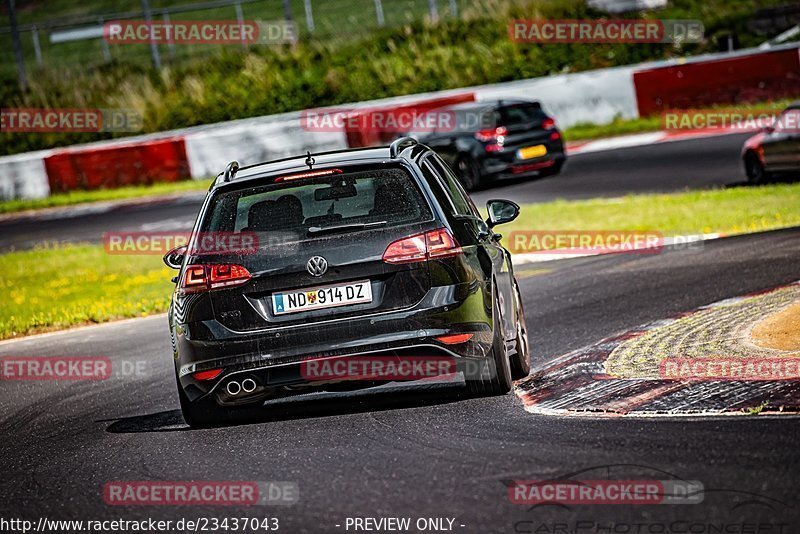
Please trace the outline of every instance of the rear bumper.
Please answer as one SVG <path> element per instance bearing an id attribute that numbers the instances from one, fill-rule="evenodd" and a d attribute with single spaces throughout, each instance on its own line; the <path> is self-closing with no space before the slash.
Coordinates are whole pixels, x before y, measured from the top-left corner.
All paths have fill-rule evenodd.
<path id="1" fill-rule="evenodd" d="M 491 310 L 487 314 L 483 291 L 478 287 L 461 287 L 469 284 L 433 287 L 421 302 L 411 308 L 344 319 L 317 322 L 308 325 L 272 328 L 254 332 L 233 332 L 214 320 L 175 326 L 173 330 L 176 353 L 175 365 L 179 383 L 189 400 L 195 401 L 210 395 L 225 404 L 225 383 L 245 375 L 256 380 L 260 388 L 268 389 L 312 383 L 301 367 L 305 362 L 329 358 L 348 358 L 356 356 L 435 358 L 449 357 L 471 359 L 485 358 L 490 353 L 493 336 Z M 436 337 L 459 333 L 473 334 L 470 340 L 464 343 L 449 345 L 438 341 Z M 198 380 L 193 376 L 199 372 L 222 368 L 221 374 L 212 380 Z"/>
<path id="2" fill-rule="evenodd" d="M 561 151 L 549 152 L 546 157 L 527 160 L 519 160 L 514 157 L 485 157 L 482 163 L 482 174 L 489 179 L 498 179 L 518 177 L 529 175 L 534 175 L 553 170 L 562 166 L 566 160 L 566 155 Z"/>

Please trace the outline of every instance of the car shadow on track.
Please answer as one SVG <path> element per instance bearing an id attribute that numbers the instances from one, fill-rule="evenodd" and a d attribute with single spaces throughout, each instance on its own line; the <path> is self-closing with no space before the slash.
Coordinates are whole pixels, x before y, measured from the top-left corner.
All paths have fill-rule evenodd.
<path id="1" fill-rule="evenodd" d="M 229 425 L 255 424 L 288 420 L 323 417 L 378 411 L 413 408 L 457 402 L 465 399 L 465 391 L 463 385 L 449 383 L 420 386 L 399 386 L 395 388 L 368 389 L 354 392 L 340 393 L 321 392 L 281 398 L 265 402 L 262 408 L 243 410 L 238 417 L 230 420 Z M 112 433 L 174 432 L 194 430 L 185 423 L 180 410 L 169 410 L 144 415 L 114 419 L 100 420 L 96 422 L 111 422 L 106 431 Z"/>

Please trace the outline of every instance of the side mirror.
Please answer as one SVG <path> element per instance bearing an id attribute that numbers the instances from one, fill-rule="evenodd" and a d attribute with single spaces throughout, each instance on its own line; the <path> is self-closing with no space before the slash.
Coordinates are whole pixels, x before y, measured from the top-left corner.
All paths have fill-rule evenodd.
<path id="1" fill-rule="evenodd" d="M 507 223 L 512 221 L 518 217 L 521 208 L 515 203 L 511 201 L 499 199 L 488 200 L 486 205 L 489 216 L 486 222 L 490 228 L 492 228 L 497 225 Z"/>
<path id="2" fill-rule="evenodd" d="M 164 255 L 163 260 L 165 264 L 169 267 L 173 269 L 180 269 L 182 265 L 187 249 L 187 245 L 182 245 L 171 250 Z"/>

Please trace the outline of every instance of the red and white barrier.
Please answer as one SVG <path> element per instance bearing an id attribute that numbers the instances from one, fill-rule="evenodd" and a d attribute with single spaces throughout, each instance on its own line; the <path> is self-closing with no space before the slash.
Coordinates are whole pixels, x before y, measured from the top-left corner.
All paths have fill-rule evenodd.
<path id="1" fill-rule="evenodd" d="M 44 160 L 53 151 L 46 150 L 7 156 L 0 158 L 0 199 L 29 198 L 41 198 L 49 196 L 50 191 L 47 173 Z"/>
<path id="2" fill-rule="evenodd" d="M 57 150 L 44 159 L 51 192 L 64 192 L 76 189 L 89 189 L 110 188 L 131 185 L 149 184 L 160 181 L 175 181 L 191 178 L 183 137 L 173 137 L 164 139 Z"/>
<path id="3" fill-rule="evenodd" d="M 655 68 L 637 70 L 633 76 L 639 116 L 651 116 L 670 109 L 685 109 L 706 107 L 717 104 L 735 104 L 741 102 L 753 102 L 796 97 L 800 95 L 800 48 L 795 47 L 770 50 L 760 50 L 755 53 L 742 53 L 694 58 L 689 61 L 678 61 Z"/>
<path id="4" fill-rule="evenodd" d="M 230 124 L 189 132 L 185 136 L 186 151 L 191 177 L 195 179 L 201 179 L 217 175 L 230 161 L 237 160 L 241 166 L 301 154 L 307 151 L 317 152 L 346 148 L 347 144 L 344 132 L 309 132 L 301 127 L 299 113 L 293 113 L 281 120 L 267 121 L 257 119 L 240 121 Z"/>
<path id="5" fill-rule="evenodd" d="M 782 98 L 796 96 L 800 91 L 800 46 L 792 44 L 768 50 L 753 49 L 732 53 L 704 55 L 692 58 L 657 62 L 430 93 L 404 96 L 342 106 L 335 108 L 363 109 L 365 113 L 403 109 L 428 109 L 434 104 L 454 101 L 512 99 L 538 100 L 564 129 L 578 123 L 605 124 L 617 117 L 634 118 L 659 112 L 664 109 Z M 346 129 L 328 132 L 310 131 L 302 126 L 301 111 L 240 120 L 86 145 L 0 157 L 0 199 L 46 197 L 52 192 L 83 188 L 113 187 L 123 185 L 190 178 L 201 179 L 216 175 L 233 159 L 245 165 L 302 153 L 339 149 L 387 140 L 374 132 Z M 621 142 L 613 140 L 584 150 L 613 148 Z"/>

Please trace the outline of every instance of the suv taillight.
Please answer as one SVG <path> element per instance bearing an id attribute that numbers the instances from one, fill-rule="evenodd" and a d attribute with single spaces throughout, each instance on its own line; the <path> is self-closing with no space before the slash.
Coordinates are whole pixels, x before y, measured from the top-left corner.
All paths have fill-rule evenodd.
<path id="1" fill-rule="evenodd" d="M 182 292 L 187 293 L 198 292 L 244 284 L 251 279 L 251 275 L 245 267 L 237 264 L 215 264 L 211 265 L 188 265 L 185 271 L 180 288 Z"/>
<path id="2" fill-rule="evenodd" d="M 555 120 L 551 118 L 546 118 L 541 122 L 541 127 L 546 130 L 554 129 L 556 126 Z"/>
<path id="3" fill-rule="evenodd" d="M 497 138 L 504 137 L 507 133 L 507 128 L 503 126 L 501 126 L 494 128 L 482 129 L 475 133 L 474 135 L 477 140 L 483 142 L 492 142 L 490 143 L 499 142 Z M 502 145 L 502 142 L 498 143 Z"/>
<path id="4" fill-rule="evenodd" d="M 387 248 L 383 255 L 383 262 L 398 264 L 418 262 L 450 256 L 462 253 L 462 250 L 448 230 L 441 228 L 421 234 L 414 235 L 392 242 Z"/>

